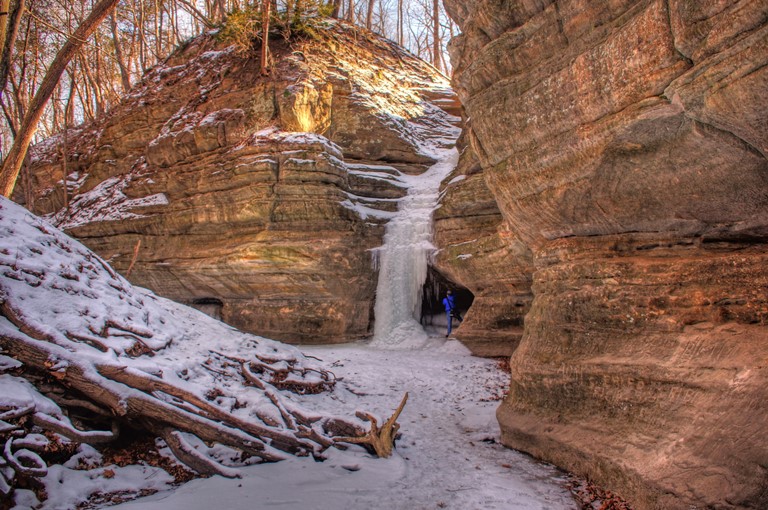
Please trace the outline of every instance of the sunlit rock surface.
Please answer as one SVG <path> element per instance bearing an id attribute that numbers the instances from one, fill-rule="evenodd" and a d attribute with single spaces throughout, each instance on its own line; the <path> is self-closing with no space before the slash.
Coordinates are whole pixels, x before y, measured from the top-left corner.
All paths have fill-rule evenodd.
<path id="1" fill-rule="evenodd" d="M 446 112 L 456 112 L 457 100 L 444 76 L 386 40 L 330 21 L 289 44 L 277 35 L 270 44 L 275 64 L 269 77 L 260 77 L 258 59 L 240 54 L 217 34 L 193 40 L 148 74 L 108 116 L 98 123 L 79 127 L 40 144 L 34 152 L 28 179 L 35 194 L 19 193 L 35 213 L 53 214 L 55 222 L 89 246 L 135 283 L 178 301 L 194 305 L 240 329 L 285 341 L 309 343 L 344 342 L 371 334 L 376 277 L 371 251 L 382 244 L 383 226 L 405 192 L 397 176 L 422 172 L 432 161 L 423 139 L 440 135 L 457 120 Z M 62 151 L 68 153 L 69 193 L 64 199 Z"/>
<path id="2" fill-rule="evenodd" d="M 768 403 L 768 270 L 768 105 L 768 4 L 763 1 L 556 1 L 445 0 L 447 8 L 462 27 L 463 35 L 453 42 L 454 85 L 472 122 L 468 136 L 503 220 L 481 232 L 510 232 L 502 243 L 513 252 L 519 240 L 531 251 L 533 301 L 524 321 L 524 335 L 512 358 L 512 390 L 498 413 L 505 443 L 590 477 L 630 500 L 635 508 L 768 508 Z M 476 185 L 470 177 L 449 189 L 443 208 L 459 208 Z M 520 263 L 508 256 L 504 271 L 489 263 L 471 281 L 492 280 L 496 274 L 518 274 Z M 473 236 L 466 232 L 442 238 L 449 251 Z M 482 257 L 482 248 L 466 249 L 463 254 Z"/>

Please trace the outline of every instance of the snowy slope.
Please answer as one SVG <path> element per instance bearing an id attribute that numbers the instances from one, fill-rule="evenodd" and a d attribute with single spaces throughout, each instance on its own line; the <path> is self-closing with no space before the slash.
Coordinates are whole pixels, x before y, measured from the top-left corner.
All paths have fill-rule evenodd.
<path id="1" fill-rule="evenodd" d="M 239 360 L 269 359 L 272 368 L 292 368 L 280 385 L 317 385 L 327 387 L 321 367 L 293 347 L 237 331 L 194 310 L 158 297 L 143 289 L 133 287 L 87 248 L 12 202 L 0 198 L 0 348 L 6 351 L 0 354 L 0 432 L 4 440 L 15 437 L 13 430 L 29 427 L 16 419 L 23 415 L 73 431 L 69 418 L 53 401 L 41 395 L 23 378 L 17 376 L 20 363 L 6 355 L 12 352 L 47 377 L 90 388 L 85 397 L 129 421 L 149 403 L 162 413 L 173 411 L 187 423 L 203 424 L 222 436 L 244 438 L 273 461 L 287 457 L 269 441 L 262 444 L 230 424 L 250 423 L 268 427 L 282 437 L 289 424 L 271 394 L 244 381 Z M 44 480 L 49 497 L 44 508 L 69 508 L 91 495 L 84 486 L 74 494 L 53 496 L 62 480 L 79 477 L 71 471 L 52 466 Z M 44 470 L 40 457 L 26 451 L 24 442 L 33 441 L 42 449 L 48 441 L 29 433 L 19 443 L 15 452 L 8 442 L 0 460 L 0 495 L 9 491 L 6 481 L 12 480 L 15 472 L 4 463 L 26 458 Z M 222 445 L 206 448 L 198 438 L 186 438 L 198 451 L 224 465 L 222 472 L 236 475 L 235 467 L 259 462 L 258 456 L 244 457 Z M 151 481 L 136 489 L 154 488 L 170 481 L 170 477 L 152 470 Z M 115 490 L 125 490 L 126 479 L 117 475 L 109 486 Z M 139 389 L 127 380 L 139 377 L 155 390 Z M 80 433 L 94 437 L 109 437 L 109 431 L 89 431 Z M 30 506 L 31 492 L 18 490 L 18 495 Z M 215 417 L 207 408 L 216 409 L 232 419 Z M 307 453 L 318 455 L 321 451 L 307 443 Z M 94 490 L 103 490 L 104 484 L 87 483 Z M 98 473 L 89 473 L 86 478 L 99 478 Z M 77 458 L 66 466 L 77 466 Z"/>

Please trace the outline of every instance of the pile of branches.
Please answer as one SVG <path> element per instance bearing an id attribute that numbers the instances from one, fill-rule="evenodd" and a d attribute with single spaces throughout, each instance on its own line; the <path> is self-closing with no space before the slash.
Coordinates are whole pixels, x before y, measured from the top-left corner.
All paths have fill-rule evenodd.
<path id="1" fill-rule="evenodd" d="M 77 443 L 97 445 L 115 441 L 123 430 L 139 431 L 162 439 L 180 462 L 202 475 L 238 476 L 237 465 L 280 460 L 289 455 L 322 457 L 324 451 L 340 439 L 351 440 L 369 435 L 360 421 L 306 411 L 285 395 L 331 391 L 336 383 L 334 375 L 292 347 L 232 330 L 228 326 L 130 285 L 105 262 L 77 242 L 8 201 L 0 200 L 0 443 L 0 493 L 8 494 L 24 478 L 45 476 L 47 467 L 40 453 L 48 447 L 50 438 L 59 435 Z M 396 424 L 393 418 L 385 437 L 393 443 Z M 216 456 L 223 450 L 229 452 L 225 459 Z"/>

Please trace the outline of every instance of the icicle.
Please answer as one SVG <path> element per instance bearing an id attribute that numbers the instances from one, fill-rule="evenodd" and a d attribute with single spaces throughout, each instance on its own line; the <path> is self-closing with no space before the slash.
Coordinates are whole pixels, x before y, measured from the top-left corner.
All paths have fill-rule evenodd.
<path id="1" fill-rule="evenodd" d="M 380 267 L 380 257 L 381 247 L 375 248 L 369 250 L 371 253 L 371 268 L 373 272 L 377 272 Z"/>

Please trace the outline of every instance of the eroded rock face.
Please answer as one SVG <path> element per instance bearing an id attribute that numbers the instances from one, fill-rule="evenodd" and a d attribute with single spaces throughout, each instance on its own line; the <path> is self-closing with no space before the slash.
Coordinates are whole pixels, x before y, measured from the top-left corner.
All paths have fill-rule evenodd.
<path id="1" fill-rule="evenodd" d="M 311 38 L 288 42 L 276 37 L 270 46 L 276 63 L 271 77 L 260 77 L 257 59 L 238 54 L 228 43 L 209 36 L 196 39 L 151 72 L 104 121 L 71 130 L 67 137 L 69 192 L 66 205 L 62 187 L 61 135 L 36 148 L 29 176 L 35 195 L 28 197 L 28 206 L 37 213 L 55 213 L 54 219 L 136 283 L 175 300 L 199 307 L 240 329 L 285 341 L 307 343 L 343 342 L 370 335 L 377 275 L 370 250 L 382 244 L 383 226 L 405 191 L 397 179 L 401 172 L 418 173 L 433 161 L 423 150 L 423 139 L 456 121 L 440 105 L 457 102 L 446 80 L 425 64 L 385 40 L 330 21 Z"/>
<path id="2" fill-rule="evenodd" d="M 506 228 L 533 253 L 533 299 L 520 346 L 512 357 L 511 394 L 499 410 L 504 442 L 597 480 L 630 500 L 636 508 L 765 508 L 768 504 L 768 448 L 763 432 L 768 424 L 768 327 L 768 106 L 768 4 L 760 1 L 557 1 L 445 0 L 446 5 L 464 33 L 453 43 L 454 83 L 473 125 L 469 136 Z M 508 265 L 506 271 L 514 275 L 518 265 Z"/>

